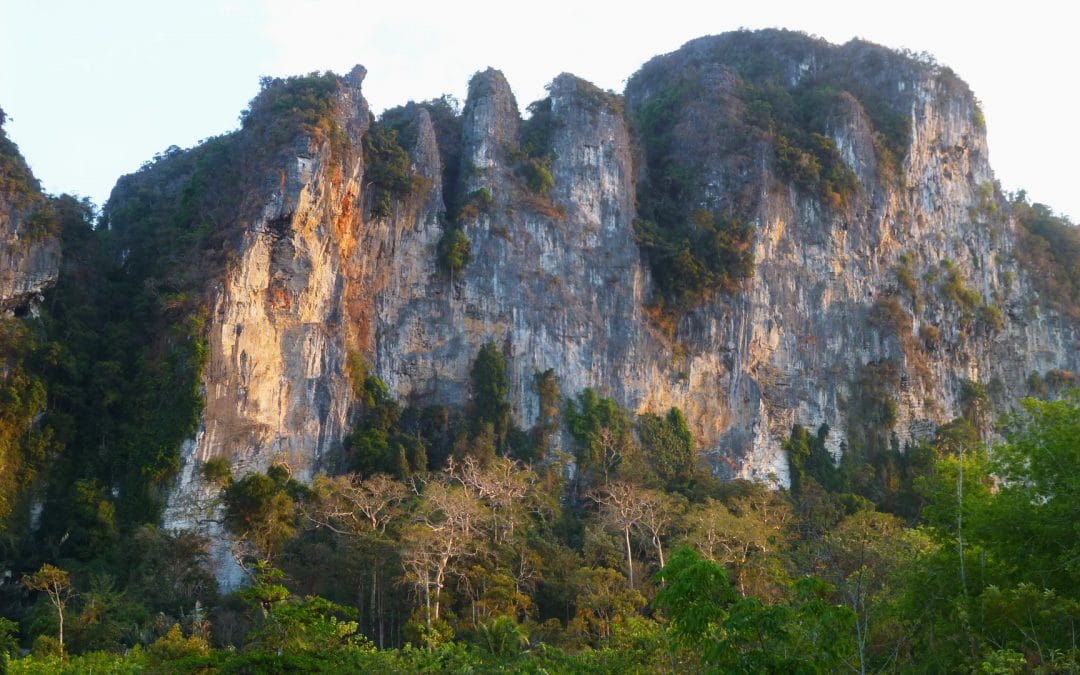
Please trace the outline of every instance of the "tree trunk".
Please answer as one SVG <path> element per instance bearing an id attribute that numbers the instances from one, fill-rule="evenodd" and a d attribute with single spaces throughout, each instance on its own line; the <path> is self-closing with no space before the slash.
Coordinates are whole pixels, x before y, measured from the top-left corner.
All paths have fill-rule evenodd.
<path id="1" fill-rule="evenodd" d="M 423 585 L 423 590 L 425 605 L 425 622 L 426 626 L 430 631 L 431 625 L 431 620 L 432 612 L 430 592 L 431 585 L 426 571 L 425 570 Z"/>
<path id="2" fill-rule="evenodd" d="M 378 590 L 377 567 L 373 564 L 372 577 L 372 585 L 371 594 L 369 600 L 369 606 L 371 626 L 373 632 L 378 618 L 377 607 L 376 608 Z M 381 635 L 380 636 L 380 649 L 382 640 Z"/>
<path id="3" fill-rule="evenodd" d="M 57 605 L 59 628 L 59 642 L 61 657 L 64 653 L 64 627 L 63 604 L 58 602 Z"/>
<path id="4" fill-rule="evenodd" d="M 632 558 L 631 545 L 629 534 L 629 529 L 627 526 L 624 530 L 624 534 L 628 566 L 628 572 L 629 586 L 632 591 L 634 588 L 634 578 Z"/>
<path id="5" fill-rule="evenodd" d="M 964 554 L 964 545 L 962 529 L 963 523 L 962 511 L 963 509 L 963 473 L 964 469 L 963 464 L 964 458 L 962 446 L 958 452 L 959 458 L 959 463 L 958 486 L 957 490 L 958 498 L 958 509 L 957 514 L 958 530 L 959 568 L 962 590 L 965 597 L 967 596 L 967 587 Z"/>

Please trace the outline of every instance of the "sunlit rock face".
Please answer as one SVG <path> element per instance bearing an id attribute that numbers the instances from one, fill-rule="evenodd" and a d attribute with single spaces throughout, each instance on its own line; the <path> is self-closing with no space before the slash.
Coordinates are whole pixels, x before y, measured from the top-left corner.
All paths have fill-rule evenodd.
<path id="1" fill-rule="evenodd" d="M 693 91 L 676 110 L 673 145 L 703 177 L 691 198 L 703 207 L 732 210 L 753 222 L 756 269 L 744 292 L 691 314 L 680 323 L 677 337 L 689 359 L 687 392 L 662 401 L 685 406 L 706 453 L 738 474 L 760 476 L 773 472 L 784 482 L 788 471 L 779 444 L 794 423 L 830 426 L 829 446 L 837 453 L 846 435 L 852 398 L 861 394 L 855 384 L 883 363 L 895 364 L 895 433 L 900 444 L 930 435 L 937 424 L 957 416 L 960 390 L 968 380 L 986 385 L 995 403 L 1003 405 L 1026 394 L 1026 375 L 1058 367 L 1076 369 L 1076 328 L 1032 301 L 1036 294 L 1011 255 L 1016 225 L 1001 215 L 976 102 L 970 90 L 950 72 L 866 43 L 852 42 L 840 47 L 789 33 L 768 31 L 703 38 L 648 63 L 628 82 L 627 106 L 638 111 L 674 85 Z M 842 87 L 858 93 L 862 101 L 844 90 L 824 112 L 824 129 L 858 182 L 847 208 L 832 208 L 819 196 L 795 187 L 778 171 L 774 147 L 755 139 L 742 88 L 755 81 L 754 66 L 764 63 L 774 81 L 792 91 Z M 876 106 L 910 125 L 906 143 L 890 165 L 868 106 Z M 988 309 L 959 306 L 943 287 L 949 274 L 1002 314 L 996 327 Z M 878 319 L 891 298 L 905 311 L 898 326 Z M 903 287 L 901 267 L 916 281 L 917 290 Z M 740 54 L 770 54 L 753 64 Z M 750 142 L 731 142 L 738 134 L 751 136 Z"/>
<path id="2" fill-rule="evenodd" d="M 525 121 L 504 76 L 491 69 L 474 75 L 463 110 L 457 184 L 444 186 L 438 134 L 424 106 L 408 106 L 416 132 L 407 144 L 415 187 L 383 217 L 374 218 L 361 145 L 371 118 L 361 92 L 362 68 L 343 78 L 334 113 L 350 148 L 342 159 L 327 139 L 301 138 L 260 193 L 250 194 L 242 243 L 222 278 L 210 280 L 209 346 L 202 431 L 185 446 L 182 479 L 170 503 L 169 524 L 192 525 L 190 506 L 209 493 L 196 472 L 200 461 L 226 456 L 238 474 L 284 461 L 302 479 L 327 466 L 348 430 L 354 400 L 346 365 L 351 352 L 364 357 L 400 400 L 413 403 L 460 403 L 468 397 L 468 367 L 483 343 L 494 342 L 508 359 L 515 419 L 527 428 L 537 416 L 534 374 L 554 368 L 565 397 L 590 386 L 636 412 L 684 409 L 705 463 L 720 474 L 788 480 L 781 442 L 794 423 L 830 426 L 829 447 L 839 453 L 861 382 L 887 370 L 897 444 L 921 438 L 958 413 L 963 383 L 981 382 L 999 406 L 1024 394 L 1028 373 L 1077 368 L 1075 327 L 1039 303 L 1028 277 L 1012 260 L 1016 231 L 995 191 L 975 98 L 949 71 L 862 42 L 836 47 L 801 35 L 772 31 L 703 38 L 649 62 L 630 79 L 624 98 L 608 95 L 568 73 L 550 85 L 550 185 L 542 194 L 529 188 L 519 169 Z M 656 287 L 635 240 L 635 218 L 649 185 L 647 148 L 636 121 L 651 102 L 673 93 L 670 146 L 677 161 L 696 177 L 685 197 L 691 207 L 734 213 L 753 226 L 754 271 L 735 293 L 714 295 L 664 328 L 648 308 Z M 755 126 L 747 85 L 797 92 L 828 85 L 833 90 L 815 122 L 855 177 L 855 188 L 845 204 L 795 184 L 778 164 L 775 139 Z M 491 203 L 461 219 L 461 227 L 472 243 L 472 261 L 451 275 L 436 264 L 447 202 L 482 191 Z M 887 158 L 881 120 L 904 123 L 903 143 Z M 980 306 L 959 304 L 946 287 L 949 280 L 980 297 Z M 767 55 L 765 76 L 753 70 L 754 55 Z"/>
<path id="3" fill-rule="evenodd" d="M 43 293 L 56 282 L 59 271 L 61 252 L 60 242 L 56 234 L 56 220 L 47 199 L 20 153 L 3 131 L 4 113 L 0 110 L 0 186 L 0 312 L 9 313 L 33 312 Z"/>

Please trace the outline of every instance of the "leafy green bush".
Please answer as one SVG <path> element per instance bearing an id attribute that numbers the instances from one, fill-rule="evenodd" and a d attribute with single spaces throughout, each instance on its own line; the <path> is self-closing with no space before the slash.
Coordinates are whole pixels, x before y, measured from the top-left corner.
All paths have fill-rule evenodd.
<path id="1" fill-rule="evenodd" d="M 915 275 L 911 254 L 905 252 L 899 256 L 898 262 L 893 268 L 893 272 L 899 285 L 908 295 L 911 299 L 913 304 L 917 304 L 919 300 L 919 285 Z"/>
<path id="2" fill-rule="evenodd" d="M 204 462 L 200 468 L 200 472 L 204 480 L 211 484 L 224 484 L 231 476 L 231 469 L 228 459 L 221 457 L 214 457 Z"/>
<path id="3" fill-rule="evenodd" d="M 822 424 L 815 436 L 800 424 L 795 424 L 788 439 L 784 442 L 783 447 L 787 455 L 790 472 L 790 483 L 793 494 L 799 495 L 808 478 L 814 480 L 823 488 L 832 492 L 839 492 L 842 486 L 840 473 L 832 456 L 825 446 L 829 431 L 828 424 Z"/>
<path id="4" fill-rule="evenodd" d="M 27 216 L 22 225 L 24 238 L 21 243 L 27 244 L 47 238 L 58 236 L 60 232 L 60 219 L 53 204 L 52 199 L 41 203 Z"/>
<path id="5" fill-rule="evenodd" d="M 520 125 L 520 140 L 517 154 L 522 158 L 537 158 L 550 157 L 557 123 L 552 112 L 552 102 L 550 96 L 530 104 L 527 109 L 531 116 Z"/>
<path id="6" fill-rule="evenodd" d="M 475 432 L 479 432 L 481 425 L 491 424 L 495 434 L 496 447 L 498 451 L 505 452 L 507 439 L 510 429 L 509 380 L 506 373 L 506 362 L 502 353 L 492 341 L 482 346 L 473 363 L 470 373 L 472 412 Z"/>
<path id="7" fill-rule="evenodd" d="M 548 192 L 554 185 L 554 180 L 549 167 L 549 160 L 534 158 L 530 158 L 520 163 L 517 170 L 524 180 L 529 190 L 541 196 L 546 196 Z"/>
<path id="8" fill-rule="evenodd" d="M 463 269 L 471 259 L 471 242 L 461 229 L 454 227 L 446 227 L 438 244 L 438 258 L 440 267 L 452 275 Z"/>
<path id="9" fill-rule="evenodd" d="M 673 406 L 665 417 L 649 413 L 639 415 L 637 425 L 638 435 L 647 460 L 662 485 L 673 489 L 689 480 L 694 471 L 696 459 L 694 441 L 684 416 L 679 408 Z"/>
<path id="10" fill-rule="evenodd" d="M 632 422 L 629 413 L 610 398 L 602 398 L 592 388 L 586 388 L 577 395 L 576 399 L 567 399 L 565 413 L 566 425 L 575 443 L 574 450 L 580 481 L 587 485 L 602 477 L 605 482 L 612 477 L 630 452 L 634 443 Z"/>
<path id="11" fill-rule="evenodd" d="M 859 370 L 851 384 L 851 391 L 846 410 L 847 428 L 846 446 L 841 457 L 841 475 L 848 492 L 854 492 L 877 502 L 882 498 L 881 489 L 884 477 L 874 468 L 894 450 L 895 438 L 893 431 L 898 416 L 897 393 L 900 389 L 901 373 L 899 364 L 891 359 L 864 364 Z"/>
<path id="12" fill-rule="evenodd" d="M 981 103 L 977 102 L 973 109 L 972 124 L 976 129 L 985 131 L 986 127 L 985 115 L 983 111 Z"/>
<path id="13" fill-rule="evenodd" d="M 488 213 L 494 202 L 494 198 L 489 189 L 485 186 L 472 191 L 466 196 L 454 222 L 461 224 L 467 221 L 474 219 L 481 213 Z"/>
<path id="14" fill-rule="evenodd" d="M 981 324 L 989 330 L 993 332 L 1001 331 L 1004 327 L 1004 320 L 1000 309 L 996 305 L 988 304 L 980 308 L 978 314 L 978 318 Z"/>
<path id="15" fill-rule="evenodd" d="M 403 411 L 400 406 L 391 396 L 384 382 L 375 375 L 368 373 L 365 366 L 361 384 L 354 378 L 354 392 L 359 409 L 357 418 L 345 444 L 351 470 L 366 476 L 382 473 L 403 477 L 428 470 L 427 448 L 424 439 L 418 434 L 408 434 L 402 426 Z"/>

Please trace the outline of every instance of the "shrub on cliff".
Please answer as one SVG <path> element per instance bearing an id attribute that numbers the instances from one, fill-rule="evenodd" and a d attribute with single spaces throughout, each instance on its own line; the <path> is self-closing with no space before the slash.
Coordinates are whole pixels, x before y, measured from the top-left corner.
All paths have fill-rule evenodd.
<path id="1" fill-rule="evenodd" d="M 392 213 L 392 202 L 395 198 L 399 199 L 409 194 L 412 187 L 409 156 L 398 142 L 398 132 L 373 120 L 362 140 L 362 145 L 365 164 L 365 187 L 370 187 L 371 213 L 372 218 L 385 218 Z"/>
<path id="2" fill-rule="evenodd" d="M 20 153 L 16 144 L 9 139 L 3 128 L 7 118 L 4 111 L 0 108 L 0 197 L 14 201 L 16 205 L 24 205 L 41 198 L 40 191 L 40 184 L 34 176 Z"/>
<path id="3" fill-rule="evenodd" d="M 1014 217 L 1020 226 L 1017 230 L 1018 238 L 1015 254 L 1021 263 L 1030 271 L 1032 280 L 1042 295 L 1058 309 L 1074 317 L 1080 317 L 1080 230 L 1065 217 L 1056 214 L 1048 207 L 1042 204 L 1028 204 L 1025 193 L 1021 192 L 1011 204 Z"/>
<path id="4" fill-rule="evenodd" d="M 319 139 L 328 135 L 334 142 L 335 150 L 345 151 L 345 136 L 333 118 L 334 98 L 341 85 L 340 79 L 331 72 L 322 73 L 314 72 L 308 75 L 283 78 L 262 77 L 260 81 L 260 92 L 241 115 L 242 128 L 256 139 L 266 152 L 275 152 L 302 134 L 314 135 Z"/>
<path id="5" fill-rule="evenodd" d="M 471 258 L 471 242 L 461 229 L 454 227 L 447 227 L 440 239 L 438 245 L 438 256 L 439 266 L 452 276 L 466 266 Z"/>

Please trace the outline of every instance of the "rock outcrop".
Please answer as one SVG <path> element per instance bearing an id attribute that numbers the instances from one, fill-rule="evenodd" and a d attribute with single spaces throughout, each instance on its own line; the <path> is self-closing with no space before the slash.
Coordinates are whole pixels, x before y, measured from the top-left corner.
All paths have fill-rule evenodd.
<path id="1" fill-rule="evenodd" d="M 546 187 L 533 189 L 521 174 L 523 121 L 505 78 L 493 69 L 475 75 L 461 117 L 461 149 L 456 184 L 445 185 L 438 133 L 422 104 L 406 107 L 416 133 L 409 144 L 413 188 L 386 211 L 375 211 L 361 146 L 370 121 L 359 68 L 340 82 L 332 114 L 349 150 L 343 159 L 330 136 L 307 135 L 267 173 L 281 178 L 244 197 L 249 209 L 234 259 L 209 292 L 209 362 L 203 375 L 206 403 L 201 432 L 185 448 L 181 484 L 171 501 L 169 523 L 185 525 L 184 500 L 200 493 L 199 462 L 225 456 L 240 473 L 284 460 L 299 477 L 311 477 L 347 434 L 353 400 L 347 365 L 351 353 L 365 357 L 396 397 L 407 402 L 459 403 L 468 397 L 468 367 L 482 344 L 494 341 L 508 359 L 514 417 L 525 427 L 537 418 L 534 374 L 554 368 L 565 396 L 590 386 L 637 412 L 683 408 L 707 464 L 723 474 L 788 479 L 781 443 L 793 424 L 830 425 L 829 448 L 839 453 L 869 384 L 888 400 L 897 444 L 925 437 L 957 413 L 966 383 L 980 383 L 999 407 L 1021 396 L 1029 373 L 1078 368 L 1076 326 L 1037 300 L 1030 278 L 1012 257 L 1016 226 L 995 187 L 975 96 L 948 70 L 857 41 L 838 47 L 797 34 L 772 31 L 702 38 L 646 64 L 630 81 L 624 98 L 603 92 L 570 74 L 559 75 L 550 86 Z M 754 271 L 734 294 L 714 293 L 666 326 L 650 307 L 657 286 L 634 238 L 637 209 L 651 185 L 649 150 L 632 121 L 667 96 L 672 162 L 694 176 L 684 195 L 688 207 L 733 214 L 753 227 Z M 813 190 L 779 165 L 776 133 L 760 123 L 761 108 L 746 92 L 824 96 L 815 120 L 795 122 L 827 139 L 856 183 L 849 192 Z M 458 222 L 471 243 L 472 261 L 450 275 L 436 265 L 447 203 L 483 193 L 490 197 Z"/>
<path id="2" fill-rule="evenodd" d="M 32 304 L 40 299 L 43 292 L 56 282 L 60 261 L 60 244 L 56 234 L 56 218 L 47 199 L 42 193 L 39 185 L 14 143 L 9 140 L 3 130 L 4 114 L 0 109 L 0 311 L 21 312 L 31 309 Z"/>

